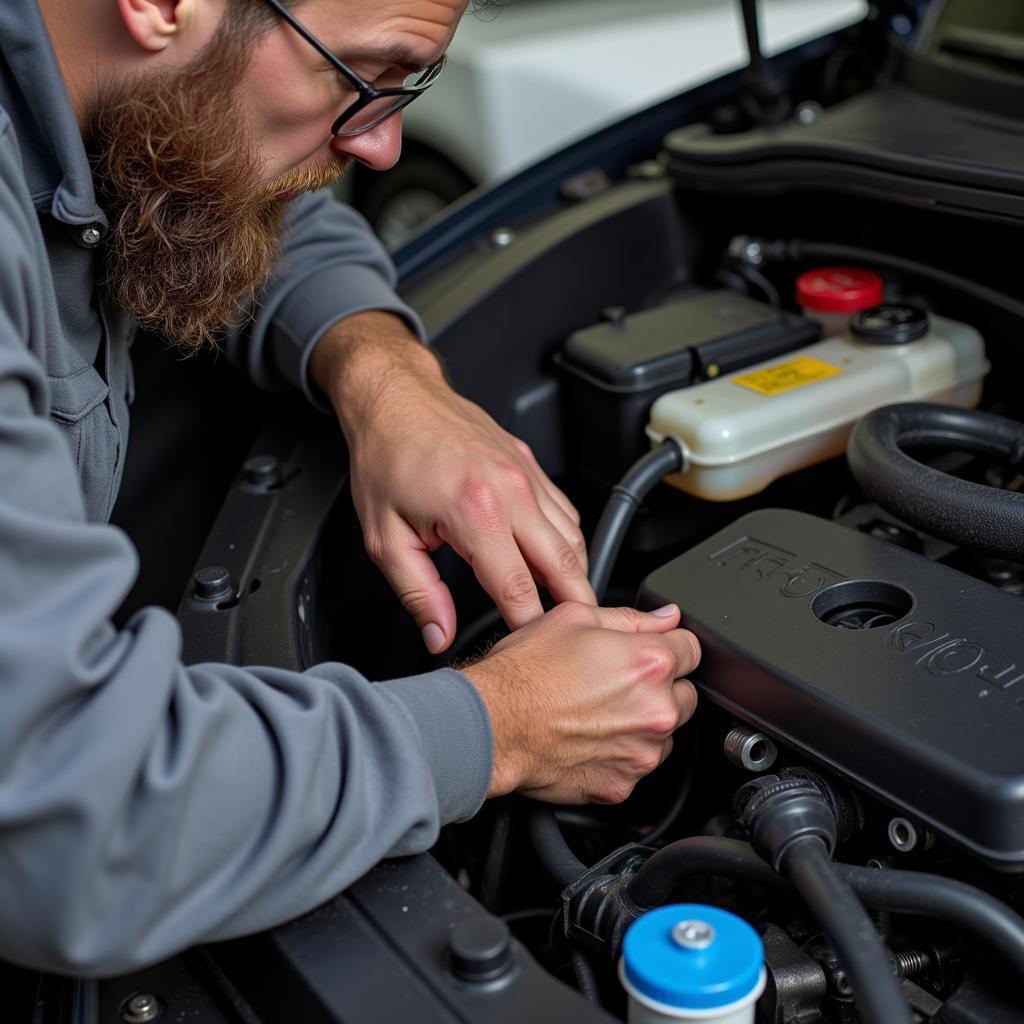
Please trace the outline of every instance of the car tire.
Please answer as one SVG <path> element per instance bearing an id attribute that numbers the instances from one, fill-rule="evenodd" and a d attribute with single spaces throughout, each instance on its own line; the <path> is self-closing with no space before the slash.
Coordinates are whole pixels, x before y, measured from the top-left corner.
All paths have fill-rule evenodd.
<path id="1" fill-rule="evenodd" d="M 437 154 L 414 151 L 406 154 L 392 170 L 377 173 L 359 168 L 354 186 L 353 202 L 389 249 L 395 249 L 422 223 L 470 190 L 475 183 L 451 162 Z"/>

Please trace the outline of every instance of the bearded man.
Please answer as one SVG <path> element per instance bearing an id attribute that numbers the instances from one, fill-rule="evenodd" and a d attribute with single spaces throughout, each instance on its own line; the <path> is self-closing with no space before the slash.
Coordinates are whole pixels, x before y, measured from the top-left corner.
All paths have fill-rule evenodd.
<path id="1" fill-rule="evenodd" d="M 669 752 L 672 731 L 693 712 L 696 644 L 672 607 L 651 614 L 593 607 L 576 513 L 522 445 L 448 387 L 437 360 L 419 339 L 416 317 L 393 293 L 393 269 L 360 220 L 322 191 L 353 159 L 382 170 L 399 157 L 401 106 L 422 94 L 440 71 L 465 0 L 7 0 L 0 11 L 0 707 L 0 957 L 39 968 L 89 974 L 120 972 L 158 960 L 194 942 L 232 937 L 286 920 L 333 896 L 383 857 L 425 850 L 444 823 L 472 816 L 485 796 L 518 791 L 552 801 L 619 800 Z M 144 609 L 119 631 L 110 621 L 137 572 L 132 543 L 107 522 L 120 480 L 127 438 L 131 340 L 138 322 L 190 350 L 220 339 L 257 383 L 289 383 L 335 409 L 350 449 L 353 492 L 368 549 L 415 620 L 430 651 L 442 652 L 455 636 L 455 607 L 428 554 L 445 543 L 467 559 L 515 632 L 469 669 L 373 683 L 342 664 L 323 664 L 305 673 L 221 665 L 182 666 L 177 621 L 160 608 Z M 562 604 L 543 616 L 537 582 Z"/>

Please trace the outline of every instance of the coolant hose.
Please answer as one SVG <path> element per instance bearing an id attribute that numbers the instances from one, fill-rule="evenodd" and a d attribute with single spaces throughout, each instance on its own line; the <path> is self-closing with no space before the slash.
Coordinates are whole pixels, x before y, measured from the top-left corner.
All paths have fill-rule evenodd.
<path id="1" fill-rule="evenodd" d="M 683 880 L 693 875 L 705 875 L 735 878 L 763 886 L 789 888 L 788 884 L 769 864 L 756 854 L 749 843 L 729 838 L 708 836 L 696 836 L 679 840 L 665 846 L 651 856 L 631 879 L 627 891 L 629 899 L 641 911 L 663 905 Z"/>
<path id="2" fill-rule="evenodd" d="M 533 847 L 547 874 L 564 889 L 587 872 L 587 866 L 574 854 L 563 836 L 557 821 L 552 811 L 539 808 L 528 814 L 527 829 Z"/>
<path id="3" fill-rule="evenodd" d="M 850 470 L 864 492 L 889 512 L 936 537 L 1015 562 L 1024 561 L 1024 494 L 961 480 L 919 462 L 906 453 L 904 448 L 922 446 L 967 452 L 992 458 L 1019 470 L 1024 468 L 1024 424 L 991 413 L 922 403 L 909 403 L 882 407 L 861 419 L 851 435 L 847 455 Z"/>
<path id="4" fill-rule="evenodd" d="M 851 887 L 863 903 L 871 908 L 898 913 L 917 914 L 958 925 L 998 951 L 1024 977 L 1024 919 L 1010 908 L 987 893 L 973 886 L 940 876 L 910 871 L 876 869 L 844 864 L 834 864 L 834 869 Z"/>
<path id="5" fill-rule="evenodd" d="M 837 873 L 824 845 L 816 839 L 808 838 L 791 844 L 783 855 L 779 870 L 789 878 L 822 929 L 851 983 L 858 1012 L 864 1024 L 896 1024 L 911 1021 L 910 1012 L 886 949 L 880 940 L 875 926 L 849 886 Z"/>
<path id="6" fill-rule="evenodd" d="M 1024 919 L 1009 907 L 979 888 L 946 877 L 918 872 L 870 868 L 833 862 L 833 870 L 848 884 L 863 905 L 873 910 L 925 916 L 956 925 L 998 951 L 1024 978 Z M 689 877 L 708 875 L 732 878 L 757 885 L 788 889 L 792 887 L 744 841 L 715 837 L 693 837 L 671 843 L 652 855 L 632 878 L 626 892 L 637 914 L 664 904 L 679 885 Z"/>
<path id="7" fill-rule="evenodd" d="M 683 469 L 685 459 L 684 453 L 677 442 L 670 438 L 637 460 L 613 489 L 593 535 L 589 555 L 589 578 L 599 604 L 603 600 L 610 576 L 628 528 L 643 500 L 662 478 Z"/>

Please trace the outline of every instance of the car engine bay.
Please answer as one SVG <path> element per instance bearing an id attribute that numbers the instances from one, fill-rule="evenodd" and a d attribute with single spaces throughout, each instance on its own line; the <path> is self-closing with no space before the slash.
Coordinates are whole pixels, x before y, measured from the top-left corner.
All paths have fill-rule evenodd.
<path id="1" fill-rule="evenodd" d="M 628 1000 L 618 969 L 631 923 L 669 903 L 716 908 L 748 922 L 765 947 L 764 987 L 753 1011 L 759 1024 L 909 1020 L 958 1024 L 1024 1021 L 1024 493 L 1024 311 L 1018 262 L 1024 230 L 1024 84 L 926 60 L 870 21 L 775 61 L 773 77 L 712 82 L 657 115 L 681 125 L 654 151 L 600 139 L 576 154 L 573 174 L 553 159 L 532 198 L 510 187 L 491 208 L 486 195 L 462 207 L 461 226 L 431 228 L 398 257 L 406 297 L 419 311 L 456 387 L 532 446 L 542 466 L 578 505 L 600 566 L 605 603 L 651 608 L 675 601 L 702 644 L 697 715 L 678 733 L 673 754 L 619 807 L 550 808 L 516 796 L 490 802 L 472 822 L 446 828 L 432 855 L 381 867 L 324 910 L 266 935 L 188 954 L 152 973 L 99 985 L 99 1020 L 123 1020 L 132 999 L 153 991 L 167 1012 L 187 1005 L 208 1021 L 625 1020 Z M 307 416 L 271 415 L 232 481 L 179 609 L 189 662 L 211 659 L 301 667 L 341 659 L 376 679 L 410 674 L 481 655 L 504 629 L 467 568 L 444 551 L 436 559 L 457 603 L 461 635 L 441 661 L 423 654 L 414 626 L 364 554 L 331 425 Z M 878 1016 L 884 978 L 903 1001 L 902 1017 Z"/>

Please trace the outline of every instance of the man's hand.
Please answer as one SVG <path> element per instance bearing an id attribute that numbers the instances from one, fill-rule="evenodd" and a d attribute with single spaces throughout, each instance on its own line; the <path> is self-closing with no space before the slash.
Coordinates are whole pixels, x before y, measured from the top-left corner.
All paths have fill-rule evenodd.
<path id="1" fill-rule="evenodd" d="M 694 713 L 697 697 L 693 685 L 683 678 L 699 663 L 699 646 L 693 634 L 678 628 L 680 613 L 674 605 L 649 614 L 628 608 L 604 609 L 569 603 L 554 609 L 538 621 L 502 640 L 481 660 L 462 670 L 482 695 L 490 715 L 496 745 L 490 797 L 517 790 L 529 796 L 557 803 L 622 802 L 640 779 L 658 766 L 672 750 L 672 733 Z"/>
<path id="2" fill-rule="evenodd" d="M 327 332 L 314 351 L 311 364 L 312 377 L 333 403 L 349 445 L 353 496 L 369 553 L 421 629 L 427 648 L 435 654 L 447 649 L 455 635 L 456 617 L 451 595 L 428 554 L 448 543 L 468 563 L 513 630 L 543 615 L 536 582 L 543 584 L 557 601 L 595 602 L 586 574 L 586 550 L 576 509 L 540 468 L 527 445 L 505 432 L 478 406 L 460 397 L 448 386 L 436 358 L 413 337 L 402 320 L 389 313 L 371 312 L 349 317 Z"/>

